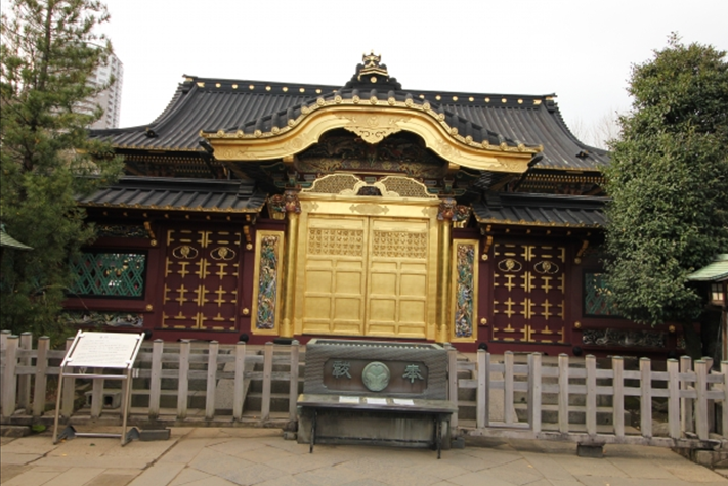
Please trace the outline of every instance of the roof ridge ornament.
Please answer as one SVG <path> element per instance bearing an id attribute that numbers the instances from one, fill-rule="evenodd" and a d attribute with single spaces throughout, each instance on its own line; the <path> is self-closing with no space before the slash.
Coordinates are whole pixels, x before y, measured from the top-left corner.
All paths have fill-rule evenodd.
<path id="1" fill-rule="evenodd" d="M 375 54 L 373 48 L 369 54 L 363 53 L 361 63 L 357 63 L 356 70 L 354 75 L 344 88 L 375 89 L 386 92 L 388 90 L 401 90 L 401 85 L 397 82 L 395 78 L 389 76 L 386 64 L 381 63 L 381 55 Z"/>

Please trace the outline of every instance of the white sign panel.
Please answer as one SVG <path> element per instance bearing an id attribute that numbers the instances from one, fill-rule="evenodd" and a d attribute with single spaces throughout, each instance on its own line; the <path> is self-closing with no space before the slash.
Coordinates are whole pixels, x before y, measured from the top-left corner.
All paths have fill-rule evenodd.
<path id="1" fill-rule="evenodd" d="M 66 358 L 67 364 L 71 366 L 125 368 L 129 366 L 136 349 L 138 342 L 142 339 L 142 335 L 130 334 L 92 333 L 80 333 L 77 337 L 77 342 L 73 350 L 72 355 Z"/>

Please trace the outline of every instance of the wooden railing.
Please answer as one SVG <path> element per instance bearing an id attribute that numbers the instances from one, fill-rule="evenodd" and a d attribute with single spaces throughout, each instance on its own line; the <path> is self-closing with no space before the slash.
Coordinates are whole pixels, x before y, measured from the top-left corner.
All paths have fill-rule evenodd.
<path id="1" fill-rule="evenodd" d="M 460 407 L 475 406 L 474 421 L 453 415 L 452 426 L 470 435 L 573 441 L 583 443 L 628 443 L 674 447 L 712 447 L 728 433 L 728 362 L 722 362 L 718 371 L 712 369 L 712 359 L 693 361 L 686 357 L 661 363 L 662 370 L 654 370 L 650 359 L 640 359 L 638 366 L 625 366 L 625 359 L 598 360 L 592 356 L 570 359 L 565 355 L 550 359 L 537 353 L 519 357 L 509 352 L 498 358 L 479 350 L 475 361 L 464 361 L 455 348 L 449 347 L 448 369 L 460 371 L 449 374 L 449 397 L 457 403 L 459 394 L 474 393 L 472 403 L 460 403 Z M 166 425 L 227 425 L 286 426 L 295 423 L 301 349 L 298 344 L 253 346 L 197 342 L 166 343 L 157 341 L 144 344 L 135 364 L 130 424 L 159 423 Z M 57 382 L 58 366 L 66 351 L 49 349 L 49 338 L 42 337 L 34 344 L 31 334 L 12 336 L 3 330 L 0 334 L 0 423 L 25 425 L 52 420 L 54 412 L 47 407 L 49 382 Z M 93 380 L 90 389 L 90 405 L 75 411 L 74 406 L 78 399 L 77 387 L 72 378 L 64 381 L 60 413 L 65 420 L 119 421 L 119 410 L 105 408 L 105 390 L 102 380 Z M 665 433 L 653 433 L 654 402 L 667 403 Z M 251 382 L 261 383 L 260 402 L 253 408 L 246 408 Z M 215 401 L 220 397 L 219 386 L 224 383 L 230 385 L 224 406 Z M 502 414 L 495 418 L 490 413 L 497 401 Z M 272 412 L 273 397 L 277 399 L 278 411 Z M 630 421 L 630 408 L 637 419 Z M 542 420 L 550 413 L 554 420 Z M 573 420 L 579 414 L 583 420 Z"/>
<path id="2" fill-rule="evenodd" d="M 290 345 L 275 345 L 269 343 L 250 352 L 246 344 L 220 345 L 216 342 L 194 342 L 166 343 L 158 340 L 150 345 L 145 343 L 135 362 L 132 391 L 131 424 L 149 421 L 180 425 L 207 422 L 219 425 L 246 422 L 262 426 L 295 422 L 299 375 L 299 346 L 296 340 Z M 34 350 L 31 334 L 12 336 L 4 330 L 0 335 L 0 375 L 2 379 L 0 386 L 0 417 L 3 423 L 27 423 L 35 419 L 52 417 L 54 411 L 47 410 L 49 377 L 56 383 L 60 364 L 66 350 L 49 350 L 49 339 L 41 336 Z M 88 418 L 92 421 L 109 414 L 104 408 L 104 395 L 115 390 L 106 390 L 102 379 L 92 380 Z M 75 379 L 64 379 L 60 412 L 61 417 L 69 417 L 75 412 L 74 405 L 77 399 Z M 282 382 L 287 385 L 288 411 L 271 414 L 271 388 L 273 382 Z M 262 394 L 259 407 L 250 414 L 244 408 L 250 385 L 254 381 L 262 381 Z M 216 388 L 224 379 L 232 382 L 232 390 L 225 395 L 232 405 L 222 409 L 216 402 Z M 163 396 L 176 396 L 176 408 L 162 407 Z M 204 408 L 193 408 L 188 405 L 192 397 L 204 397 Z M 204 390 L 194 391 L 189 386 L 196 381 L 204 383 Z M 133 406 L 140 397 L 147 397 L 148 405 L 144 407 Z M 274 364 L 285 371 L 274 370 Z M 66 349 L 73 340 L 68 340 Z"/>
<path id="3" fill-rule="evenodd" d="M 469 434 L 483 436 L 564 440 L 586 443 L 626 443 L 675 447 L 710 447 L 711 442 L 725 438 L 728 431 L 728 387 L 726 381 L 728 362 L 722 362 L 718 371 L 712 369 L 713 361 L 708 357 L 694 362 L 688 357 L 667 360 L 665 371 L 654 371 L 650 359 L 641 358 L 637 369 L 625 369 L 625 359 L 620 357 L 600 361 L 601 367 L 597 368 L 597 359 L 593 356 L 577 359 L 562 354 L 553 362 L 544 364 L 544 357 L 537 353 L 526 355 L 525 362 L 516 363 L 514 354 L 508 351 L 499 362 L 492 362 L 489 353 L 480 350 L 475 363 L 458 362 L 461 371 L 471 371 L 471 378 L 458 380 L 458 388 L 475 390 L 475 423 L 470 427 L 460 424 Z M 666 430 L 662 437 L 653 434 L 653 399 L 667 405 Z M 502 420 L 497 422 L 489 418 L 489 410 L 496 393 L 502 401 Z M 625 423 L 625 398 L 634 406 L 638 423 Z M 544 411 L 556 415 L 554 423 L 543 423 Z M 586 416 L 584 421 L 569 420 L 576 413 Z"/>

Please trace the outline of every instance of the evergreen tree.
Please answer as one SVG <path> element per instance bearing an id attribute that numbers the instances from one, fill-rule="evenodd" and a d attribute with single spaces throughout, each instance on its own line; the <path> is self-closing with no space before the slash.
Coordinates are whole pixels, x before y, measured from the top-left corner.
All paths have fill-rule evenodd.
<path id="1" fill-rule="evenodd" d="M 100 107 L 88 110 L 88 100 L 107 86 L 96 86 L 90 79 L 96 68 L 107 60 L 112 51 L 111 43 L 94 31 L 98 25 L 109 20 L 107 8 L 96 0 L 13 0 L 1 20 L 0 71 L 0 168 L 2 175 L 0 187 L 0 216 L 9 234 L 35 249 L 27 252 L 4 251 L 0 279 L 0 327 L 17 333 L 26 331 L 57 337 L 64 331 L 59 312 L 67 291 L 75 279 L 67 262 L 77 255 L 81 246 L 91 241 L 95 231 L 84 222 L 84 211 L 76 206 L 74 197 L 115 178 L 121 167 L 107 144 L 89 139 L 86 127 L 102 115 Z"/>
<path id="2" fill-rule="evenodd" d="M 620 314 L 637 322 L 653 325 L 670 321 L 682 323 L 690 355 L 715 355 L 719 322 L 716 318 L 705 320 L 705 296 L 686 283 L 686 275 L 710 262 L 716 254 L 728 252 L 728 65 L 725 52 L 710 46 L 696 44 L 684 45 L 674 33 L 666 49 L 655 51 L 651 60 L 633 67 L 629 92 L 634 98 L 632 114 L 619 118 L 623 137 L 613 143 L 612 163 L 606 174 L 608 191 L 614 201 L 608 206 L 607 249 L 609 258 L 606 264 L 608 283 Z M 703 320 L 702 344 L 693 324 Z"/>

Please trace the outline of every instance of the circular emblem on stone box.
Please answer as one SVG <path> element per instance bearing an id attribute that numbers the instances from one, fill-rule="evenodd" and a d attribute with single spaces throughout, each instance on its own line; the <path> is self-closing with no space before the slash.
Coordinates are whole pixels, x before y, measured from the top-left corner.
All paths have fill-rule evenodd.
<path id="1" fill-rule="evenodd" d="M 384 363 L 378 362 L 371 362 L 362 370 L 362 381 L 369 390 L 376 392 L 384 390 L 388 386 L 390 379 L 390 370 Z"/>

